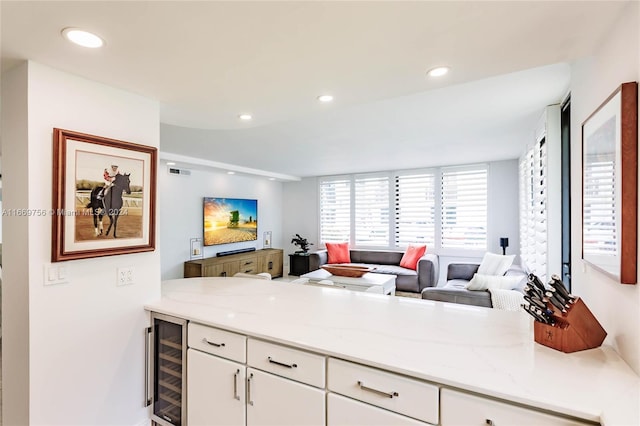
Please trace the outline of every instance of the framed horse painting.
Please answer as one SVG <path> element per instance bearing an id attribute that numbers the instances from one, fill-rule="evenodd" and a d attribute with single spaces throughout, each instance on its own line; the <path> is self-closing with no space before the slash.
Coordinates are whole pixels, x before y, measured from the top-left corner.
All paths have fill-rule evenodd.
<path id="1" fill-rule="evenodd" d="M 53 171 L 52 248 L 52 262 L 151 251 L 155 250 L 156 178 L 157 164 L 157 148 L 66 130 L 53 128 L 54 166 Z"/>

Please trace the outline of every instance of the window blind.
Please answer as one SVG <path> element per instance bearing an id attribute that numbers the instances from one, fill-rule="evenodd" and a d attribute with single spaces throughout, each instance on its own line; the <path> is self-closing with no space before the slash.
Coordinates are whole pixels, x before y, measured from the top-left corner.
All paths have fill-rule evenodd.
<path id="1" fill-rule="evenodd" d="M 487 245 L 487 169 L 485 165 L 479 168 L 451 169 L 443 169 L 442 174 L 441 204 L 442 216 L 442 228 L 441 247 L 448 248 L 486 249 Z"/>
<path id="2" fill-rule="evenodd" d="M 351 179 L 347 177 L 341 178 L 328 178 L 320 180 L 320 237 L 322 242 L 342 242 L 349 241 L 350 237 L 351 199 Z"/>
<path id="3" fill-rule="evenodd" d="M 426 244 L 433 247 L 435 240 L 435 222 L 436 218 L 435 207 L 435 176 L 433 172 L 426 173 L 396 174 L 395 179 L 395 247 L 401 248 L 406 247 L 410 244 Z"/>
<path id="4" fill-rule="evenodd" d="M 354 184 L 355 188 L 355 244 L 359 246 L 374 246 L 389 247 L 389 177 L 385 175 L 383 176 L 356 176 Z"/>

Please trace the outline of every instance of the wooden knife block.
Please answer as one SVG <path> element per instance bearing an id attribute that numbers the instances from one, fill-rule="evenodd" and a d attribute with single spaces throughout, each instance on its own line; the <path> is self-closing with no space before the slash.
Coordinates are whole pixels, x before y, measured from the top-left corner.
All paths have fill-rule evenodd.
<path id="1" fill-rule="evenodd" d="M 568 310 L 566 314 L 560 314 L 558 310 L 554 307 L 557 316 L 563 319 L 555 326 L 548 325 L 534 320 L 534 340 L 538 343 L 566 353 L 574 352 L 599 347 L 604 340 L 607 334 L 595 317 L 580 298 L 577 298 L 575 302 Z"/>

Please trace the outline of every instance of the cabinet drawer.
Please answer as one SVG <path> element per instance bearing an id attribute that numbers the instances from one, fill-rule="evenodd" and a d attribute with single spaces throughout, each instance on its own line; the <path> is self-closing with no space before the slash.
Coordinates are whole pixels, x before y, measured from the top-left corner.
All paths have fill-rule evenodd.
<path id="1" fill-rule="evenodd" d="M 529 409 L 486 398 L 448 389 L 441 389 L 441 426 L 464 426 L 474 424 L 483 425 L 490 424 L 495 425 L 544 426 L 583 426 L 587 424 L 576 420 L 559 417 Z"/>
<path id="2" fill-rule="evenodd" d="M 426 426 L 426 423 L 361 402 L 335 394 L 329 393 L 327 397 L 327 426 L 387 426 L 391 425 L 396 426 Z"/>
<path id="3" fill-rule="evenodd" d="M 239 272 L 248 273 L 252 273 L 254 274 L 258 272 L 258 266 L 257 257 L 250 257 L 242 259 L 238 262 L 238 264 Z"/>
<path id="4" fill-rule="evenodd" d="M 242 363 L 246 363 L 246 337 L 238 334 L 194 323 L 189 323 L 188 328 L 188 343 L 189 347 Z"/>
<path id="5" fill-rule="evenodd" d="M 365 366 L 332 358 L 330 358 L 328 364 L 328 389 L 334 392 L 433 424 L 438 424 L 439 414 L 439 387 L 417 380 Z"/>
<path id="6" fill-rule="evenodd" d="M 325 384 L 325 357 L 271 343 L 253 339 L 249 339 L 248 344 L 248 365 L 264 371 L 268 371 L 280 376 L 288 378 L 317 387 L 324 388 Z"/>

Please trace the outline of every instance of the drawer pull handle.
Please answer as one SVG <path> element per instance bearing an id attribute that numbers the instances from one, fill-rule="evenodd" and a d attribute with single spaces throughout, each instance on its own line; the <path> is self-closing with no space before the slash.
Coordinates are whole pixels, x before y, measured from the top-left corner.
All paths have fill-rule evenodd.
<path id="1" fill-rule="evenodd" d="M 376 394 L 382 396 L 390 398 L 397 397 L 400 395 L 396 392 L 386 392 L 382 391 L 369 387 L 365 386 L 362 381 L 358 381 L 357 383 L 362 390 L 368 391 Z"/>
<path id="2" fill-rule="evenodd" d="M 250 373 L 249 377 L 247 379 L 247 403 L 252 406 L 254 405 L 254 404 L 251 397 L 251 380 L 253 377 L 253 373 Z"/>
<path id="3" fill-rule="evenodd" d="M 234 374 L 234 399 L 239 400 L 240 400 L 240 396 L 238 395 L 238 391 L 237 382 L 240 371 L 238 368 L 237 370 Z"/>
<path id="4" fill-rule="evenodd" d="M 486 419 L 485 422 L 486 424 L 490 426 L 494 426 L 494 422 L 490 419 Z"/>
<path id="5" fill-rule="evenodd" d="M 225 347 L 225 343 L 220 343 L 220 344 L 208 341 L 206 338 L 203 338 L 203 342 L 204 342 L 212 346 L 217 347 Z"/>
<path id="6" fill-rule="evenodd" d="M 268 357 L 268 361 L 271 363 L 288 368 L 297 368 L 297 364 L 293 363 L 294 364 L 288 364 L 284 363 L 274 360 L 270 357 Z"/>

